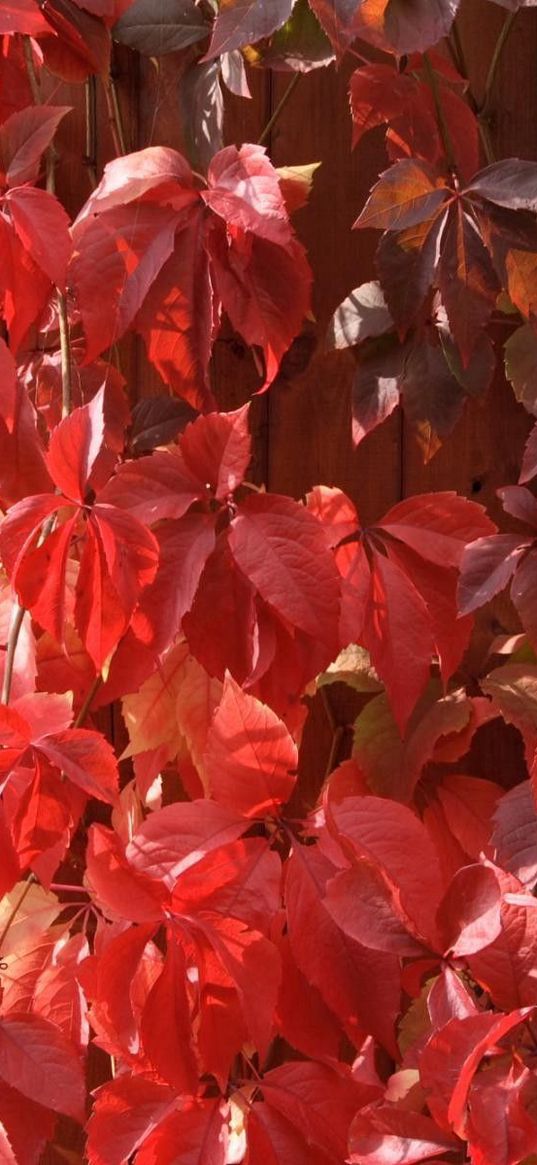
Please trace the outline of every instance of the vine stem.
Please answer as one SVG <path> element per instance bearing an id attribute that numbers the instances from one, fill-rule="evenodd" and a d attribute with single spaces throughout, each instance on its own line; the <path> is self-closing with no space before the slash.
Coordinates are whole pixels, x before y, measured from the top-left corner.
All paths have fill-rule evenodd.
<path id="1" fill-rule="evenodd" d="M 270 117 L 257 141 L 257 145 L 264 145 L 269 138 L 272 131 L 299 82 L 301 78 L 302 74 L 296 72 L 283 94 L 281 99 Z"/>

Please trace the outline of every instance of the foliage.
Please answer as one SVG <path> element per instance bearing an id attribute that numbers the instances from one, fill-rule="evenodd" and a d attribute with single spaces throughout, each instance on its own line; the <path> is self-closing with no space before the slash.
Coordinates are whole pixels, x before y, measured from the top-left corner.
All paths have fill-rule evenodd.
<path id="1" fill-rule="evenodd" d="M 499 530 L 481 506 L 448 490 L 406 498 L 368 527 L 340 487 L 319 484 L 301 501 L 266 490 L 255 467 L 251 401 L 219 411 L 218 338 L 237 335 L 251 354 L 255 392 L 268 392 L 311 312 L 311 271 L 291 216 L 309 201 L 316 165 L 275 168 L 264 144 L 225 145 L 223 90 L 247 99 L 254 69 L 291 72 L 288 100 L 300 75 L 355 54 L 349 101 L 355 149 L 368 131 L 384 126 L 389 168 L 380 174 L 354 226 L 379 231 L 377 278 L 350 290 L 329 324 L 327 349 L 354 349 L 353 436 L 357 444 L 401 403 L 428 460 L 451 432 L 468 398 L 487 393 L 497 365 L 490 323 L 505 325 L 505 371 L 520 404 L 536 417 L 537 162 L 495 157 L 487 110 L 498 62 L 518 8 L 534 8 L 534 0 L 493 0 L 507 11 L 481 106 L 466 75 L 454 0 L 123 0 L 0 0 L 0 375 L 0 776 L 0 1155 L 7 1165 L 89 1161 L 89 1165 L 325 1165 L 471 1161 L 473 1165 L 529 1165 L 537 1159 L 537 911 L 537 678 L 536 527 L 537 427 L 529 436 L 519 482 L 499 491 L 511 527 Z M 171 53 L 179 71 L 184 152 L 151 142 L 129 153 L 114 80 L 116 46 L 158 61 Z M 56 193 L 55 176 L 74 113 L 53 98 L 58 78 L 76 86 L 85 115 L 91 193 L 72 221 Z M 508 587 L 521 630 L 476 667 L 468 653 L 475 612 Z M 476 774 L 472 755 L 492 721 L 517 740 L 521 772 Z M 327 712 L 334 738 L 321 787 L 307 783 L 308 731 L 318 708 Z M 162 392 L 137 401 L 121 344 L 129 333 L 141 338 Z M 115 152 L 99 174 L 93 148 L 96 93 L 106 99 Z M 336 683 L 355 708 L 351 742 L 345 751 L 330 699 Z"/>

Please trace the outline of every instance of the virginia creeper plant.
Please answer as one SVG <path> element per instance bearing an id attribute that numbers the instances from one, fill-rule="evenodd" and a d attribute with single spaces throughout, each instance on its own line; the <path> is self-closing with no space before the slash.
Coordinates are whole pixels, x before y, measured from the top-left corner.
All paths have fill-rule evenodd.
<path id="1" fill-rule="evenodd" d="M 504 320 L 506 376 L 523 407 L 537 417 L 537 162 L 496 156 L 489 116 L 497 70 L 518 11 L 536 0 L 490 0 L 507 10 L 480 103 L 467 73 L 454 0 L 0 0 L 0 775 L 0 1158 L 7 1165 L 88 1161 L 89 1165 L 402 1165 L 532 1165 L 537 1159 L 537 499 L 537 427 L 529 436 L 518 482 L 499 491 L 507 518 L 501 534 L 481 505 L 448 491 L 406 498 L 368 527 L 336 482 L 321 483 L 300 501 L 270 492 L 252 480 L 251 403 L 222 412 L 213 348 L 223 326 L 242 339 L 254 360 L 258 393 L 268 391 L 310 312 L 312 273 L 292 217 L 308 200 L 316 166 L 275 168 L 263 143 L 304 72 L 354 58 L 349 97 L 354 149 L 372 128 L 385 126 L 387 162 L 354 226 L 379 232 L 376 280 L 356 285 L 334 313 L 325 345 L 356 350 L 351 429 L 357 444 L 401 404 L 428 461 L 455 427 L 468 398 L 487 393 L 499 359 L 490 324 Z M 118 47 L 151 59 L 181 53 L 179 99 L 185 154 L 153 141 L 130 153 L 112 64 Z M 224 91 L 246 98 L 253 66 L 292 74 L 285 96 L 254 144 L 226 145 Z M 338 726 L 319 797 L 308 798 L 303 745 L 312 708 L 322 702 L 331 721 L 331 685 L 345 685 L 357 708 L 348 751 Z M 72 220 L 56 195 L 56 169 L 73 111 L 53 100 L 59 79 L 76 86 L 85 121 L 87 198 Z M 480 675 L 466 665 L 475 612 L 508 587 L 520 633 L 497 642 Z M 472 776 L 471 748 L 493 720 L 518 735 L 521 773 Z M 136 332 L 160 381 L 160 395 L 148 398 L 127 377 L 121 341 Z M 105 101 L 114 150 L 100 173 L 95 150 L 96 99 Z"/>

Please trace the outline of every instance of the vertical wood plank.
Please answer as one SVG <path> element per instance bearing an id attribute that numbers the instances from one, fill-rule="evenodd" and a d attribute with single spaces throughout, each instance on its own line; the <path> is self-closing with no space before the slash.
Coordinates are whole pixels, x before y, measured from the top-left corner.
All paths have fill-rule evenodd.
<path id="1" fill-rule="evenodd" d="M 271 134 L 270 149 L 273 162 L 277 166 L 321 161 L 309 205 L 296 215 L 296 230 L 307 248 L 314 275 L 313 306 L 315 319 L 313 356 L 305 370 L 297 376 L 281 376 L 268 395 L 270 489 L 299 496 L 318 482 L 342 487 L 358 504 L 366 522 L 378 517 L 400 496 L 400 418 L 392 418 L 356 450 L 351 447 L 350 392 L 355 361 L 351 353 L 325 353 L 324 344 L 327 326 L 332 313 L 347 294 L 360 283 L 375 276 L 373 260 L 376 243 L 373 233 L 352 231 L 352 226 L 378 173 L 387 165 L 381 134 L 372 134 L 358 151 L 351 152 L 351 121 L 348 104 L 348 85 L 353 66 L 352 61 L 339 69 L 320 69 L 302 78 Z M 274 104 L 281 99 L 289 77 L 275 75 Z"/>

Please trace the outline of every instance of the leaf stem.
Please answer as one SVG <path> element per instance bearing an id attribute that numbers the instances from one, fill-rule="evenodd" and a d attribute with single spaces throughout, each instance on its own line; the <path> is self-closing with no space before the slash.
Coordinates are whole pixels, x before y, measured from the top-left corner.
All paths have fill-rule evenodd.
<path id="1" fill-rule="evenodd" d="M 123 121 L 115 82 L 111 75 L 107 79 L 103 79 L 103 85 L 106 101 L 108 113 L 108 118 L 116 153 L 119 157 L 128 153 L 124 130 Z"/>
<path id="2" fill-rule="evenodd" d="M 504 22 L 496 43 L 486 79 L 483 101 L 479 111 L 480 117 L 487 117 L 490 112 L 493 91 L 497 73 L 502 54 L 518 13 L 515 11 L 508 14 Z"/>
<path id="3" fill-rule="evenodd" d="M 303 74 L 296 72 L 287 87 L 274 111 L 265 126 L 257 141 L 257 145 L 264 145 L 268 140 L 273 129 L 280 117 L 287 103 L 298 84 Z"/>
<path id="4" fill-rule="evenodd" d="M 70 336 L 66 297 L 64 292 L 58 291 L 58 314 L 60 338 L 62 391 L 62 420 L 70 414 L 72 407 L 72 381 Z"/>
<path id="5" fill-rule="evenodd" d="M 29 82 L 34 104 L 39 105 L 43 104 L 43 99 L 40 82 L 37 73 L 34 60 L 31 39 L 27 34 L 22 37 L 23 47 L 23 53 Z M 48 192 L 54 193 L 55 187 L 55 174 L 56 152 L 53 145 L 50 145 L 46 152 L 46 188 Z"/>
<path id="6" fill-rule="evenodd" d="M 25 35 L 22 37 L 23 47 L 23 53 L 30 87 L 34 103 L 38 105 L 42 103 L 42 98 L 39 80 L 37 74 L 34 60 L 30 35 Z"/>
<path id="7" fill-rule="evenodd" d="M 0 953 L 8 933 L 32 886 L 37 881 L 33 873 L 30 873 L 20 897 L 13 908 L 0 935 Z"/>
<path id="8" fill-rule="evenodd" d="M 324 782 L 328 779 L 335 767 L 340 747 L 345 734 L 346 728 L 342 725 L 338 725 L 333 736 L 324 776 Z"/>
<path id="9" fill-rule="evenodd" d="M 90 74 L 85 83 L 85 153 L 83 161 L 86 167 L 89 181 L 93 190 L 97 187 L 97 130 L 96 107 L 96 95 L 95 76 Z"/>
<path id="10" fill-rule="evenodd" d="M 86 719 L 94 699 L 103 681 L 104 680 L 100 672 L 95 678 L 89 690 L 73 724 L 73 728 L 80 728 Z"/>
<path id="11" fill-rule="evenodd" d="M 438 124 L 449 170 L 454 177 L 458 179 L 458 171 L 452 139 L 442 103 L 441 96 L 438 84 L 438 79 L 427 52 L 424 52 L 423 57 L 426 75 L 430 86 L 434 101 Z"/>
<path id="12" fill-rule="evenodd" d="M 15 599 L 14 606 L 14 615 L 8 638 L 5 668 L 2 687 L 1 700 L 2 704 L 8 704 L 10 699 L 15 659 L 16 651 L 22 627 L 25 614 L 25 609 L 19 604 L 17 599 Z"/>
<path id="13" fill-rule="evenodd" d="M 464 50 L 456 18 L 452 25 L 448 41 L 448 46 L 450 50 L 454 64 L 460 75 L 467 80 L 467 69 Z"/>

